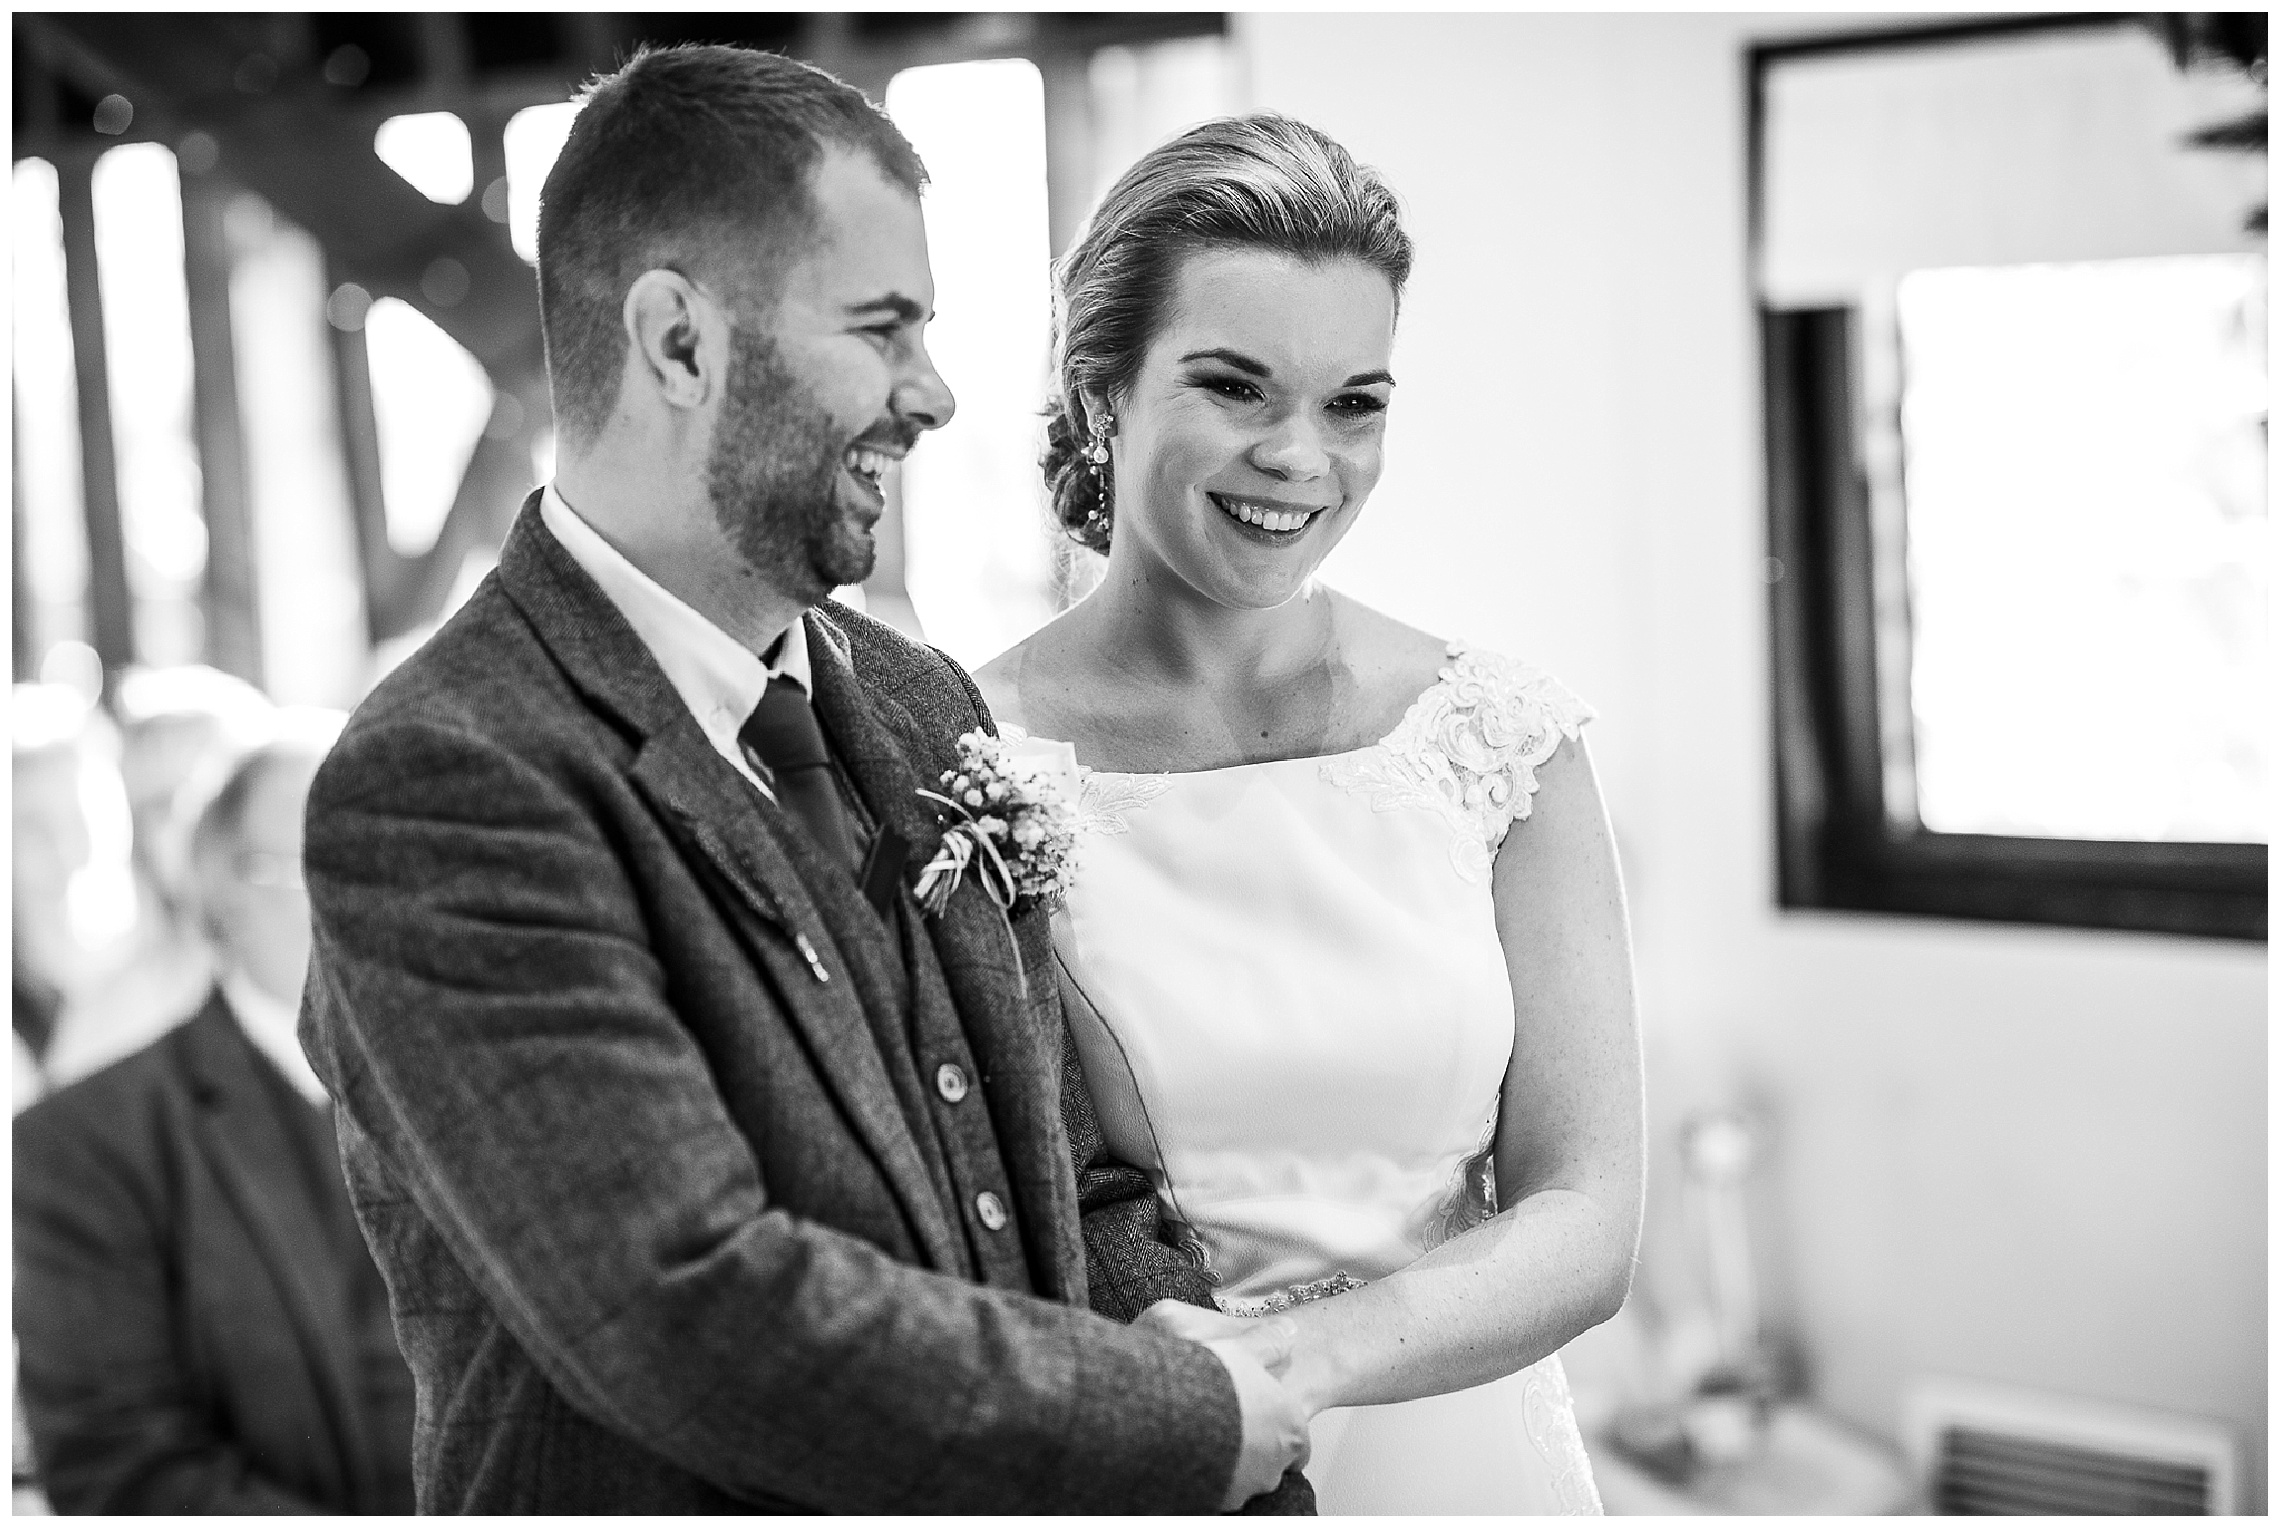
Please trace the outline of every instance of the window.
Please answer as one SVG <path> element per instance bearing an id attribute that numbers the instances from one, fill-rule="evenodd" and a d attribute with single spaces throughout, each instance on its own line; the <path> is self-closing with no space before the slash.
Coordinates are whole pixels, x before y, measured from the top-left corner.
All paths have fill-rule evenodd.
<path id="1" fill-rule="evenodd" d="M 1756 272 L 1766 366 L 1781 901 L 1782 905 L 2264 938 L 2269 744 L 2261 722 L 2269 690 L 2263 261 L 2246 236 L 2240 186 L 2184 143 L 2230 86 L 2189 80 L 2129 17 L 1965 25 L 1759 48 L 1753 57 Z"/>
<path id="2" fill-rule="evenodd" d="M 287 704 L 345 705 L 362 693 L 367 676 L 369 649 L 326 316 L 328 292 L 322 251 L 316 240 L 253 192 L 239 192 L 226 214 L 231 251 L 229 298 L 244 428 L 265 685 L 272 698 Z"/>
<path id="3" fill-rule="evenodd" d="M 514 114 L 506 123 L 502 137 L 507 180 L 508 227 L 515 251 L 525 260 L 536 265 L 539 200 L 544 181 L 564 145 L 578 109 L 578 102 L 568 101 L 531 106 Z"/>
<path id="4" fill-rule="evenodd" d="M 146 662 L 169 664 L 197 661 L 205 649 L 199 597 L 207 556 L 199 457 L 192 424 L 192 362 L 180 185 L 173 153 L 162 143 L 134 143 L 107 150 L 94 164 L 92 178 L 95 241 L 108 365 L 112 438 L 137 654 Z"/>
<path id="5" fill-rule="evenodd" d="M 923 198 L 940 313 L 928 336 L 933 357 L 960 401 L 954 421 L 921 445 L 901 475 L 897 497 L 907 566 L 899 570 L 919 632 L 968 666 L 978 666 L 1023 638 L 1094 585 L 1104 564 L 1053 528 L 1038 463 L 1043 447 L 1042 408 L 1050 390 L 1051 260 L 1098 198 L 1135 158 L 1173 132 L 1239 107 L 1236 55 L 1226 38 L 1213 34 L 1098 47 L 1069 69 L 1067 59 L 1047 58 L 1044 69 L 1065 70 L 1058 116 L 1045 72 L 1028 58 L 998 58 L 909 68 L 893 77 L 885 107 L 920 152 L 933 180 Z M 874 615 L 896 619 L 897 579 L 875 577 L 867 587 Z M 882 573 L 893 541 L 882 524 Z"/>
<path id="6" fill-rule="evenodd" d="M 82 489 L 76 382 L 66 287 L 64 240 L 55 167 L 43 159 L 16 160 L 12 174 L 14 479 L 16 527 L 16 678 L 64 679 L 49 667 L 56 652 L 90 653 L 86 613 L 89 572 Z"/>
<path id="7" fill-rule="evenodd" d="M 2258 257 L 2210 255 L 2090 263 L 1910 272 L 1896 284 L 1900 374 L 1898 449 L 1871 457 L 1901 469 L 1886 492 L 1904 508 L 1909 597 L 1907 696 L 1913 747 L 1887 763 L 1890 800 L 1904 806 L 1911 781 L 1917 818 L 1932 831 L 2104 840 L 2253 842 L 2265 839 L 2264 803 L 2271 762 L 2259 722 L 2270 684 L 2262 620 L 2266 594 L 2262 367 L 2248 309 L 2257 296 Z"/>
<path id="8" fill-rule="evenodd" d="M 370 371 L 387 539 L 398 555 L 416 556 L 433 547 L 451 509 L 470 458 L 494 410 L 494 390 L 478 360 L 408 303 L 384 297 L 370 305 L 362 320 Z"/>
<path id="9" fill-rule="evenodd" d="M 1044 97 L 1041 72 L 1025 57 L 922 66 L 898 73 L 886 91 L 884 106 L 926 162 L 932 180 L 923 200 L 938 314 L 928 333 L 930 354 L 960 402 L 952 422 L 924 441 L 900 472 L 906 588 L 925 637 L 969 667 L 977 667 L 1030 633 L 1054 614 L 1045 498 L 1038 468 L 1051 317 Z"/>

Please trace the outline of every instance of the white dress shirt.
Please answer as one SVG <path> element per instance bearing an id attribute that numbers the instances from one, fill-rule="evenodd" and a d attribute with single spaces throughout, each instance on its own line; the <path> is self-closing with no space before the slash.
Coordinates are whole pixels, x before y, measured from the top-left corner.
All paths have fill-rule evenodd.
<path id="1" fill-rule="evenodd" d="M 318 1107 L 329 1104 L 328 1096 L 301 1049 L 297 1035 L 298 1003 L 282 1001 L 261 988 L 241 970 L 230 970 L 217 982 L 230 1012 L 253 1045 L 276 1066 L 296 1092 Z"/>
<path id="2" fill-rule="evenodd" d="M 773 678 L 783 676 L 813 696 L 812 672 L 803 621 L 794 619 L 777 645 L 774 663 L 764 661 L 678 597 L 639 570 L 581 518 L 550 483 L 541 496 L 541 516 L 546 527 L 619 609 L 651 652 L 716 751 L 772 800 L 774 793 L 748 762 L 737 736 Z"/>

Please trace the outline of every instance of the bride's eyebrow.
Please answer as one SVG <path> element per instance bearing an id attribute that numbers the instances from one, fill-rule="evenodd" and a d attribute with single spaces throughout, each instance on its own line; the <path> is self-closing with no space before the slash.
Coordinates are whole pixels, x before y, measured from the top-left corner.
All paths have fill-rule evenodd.
<path id="1" fill-rule="evenodd" d="M 1180 357 L 1181 364 L 1202 360 L 1217 360 L 1252 377 L 1264 379 L 1272 376 L 1271 367 L 1231 349 L 1218 347 L 1190 352 Z"/>
<path id="2" fill-rule="evenodd" d="M 1272 371 L 1270 367 L 1237 351 L 1222 346 L 1187 353 L 1179 358 L 1181 364 L 1205 360 L 1216 360 L 1248 375 L 1262 380 L 1271 378 Z M 1396 384 L 1390 372 L 1382 369 L 1349 376 L 1341 386 L 1350 388 L 1382 384 L 1391 386 Z"/>

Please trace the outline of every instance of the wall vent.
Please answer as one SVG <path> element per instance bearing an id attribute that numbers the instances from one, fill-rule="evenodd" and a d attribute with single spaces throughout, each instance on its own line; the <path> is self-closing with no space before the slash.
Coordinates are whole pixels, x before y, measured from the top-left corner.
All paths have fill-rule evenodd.
<path id="1" fill-rule="evenodd" d="M 2236 1511 L 2238 1468 L 2231 1430 L 2203 1418 L 1956 1379 L 1934 1378 L 1913 1385 L 1904 1404 L 1904 1441 L 1923 1482 L 1926 1509 L 1941 1515 L 2224 1515 Z"/>

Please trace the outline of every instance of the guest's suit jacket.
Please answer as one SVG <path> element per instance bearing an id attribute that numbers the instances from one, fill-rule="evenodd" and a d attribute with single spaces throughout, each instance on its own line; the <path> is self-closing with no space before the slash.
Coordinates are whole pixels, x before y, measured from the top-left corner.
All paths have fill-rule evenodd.
<path id="1" fill-rule="evenodd" d="M 400 1425 L 392 1438 L 364 1408 L 349 1314 L 350 1259 L 365 1250 L 329 1230 L 278 1107 L 281 1083 L 217 995 L 197 1015 L 143 1050 L 39 1102 L 14 1122 L 14 1301 L 20 1385 L 46 1493 L 61 1513 L 406 1512 L 411 1501 L 388 1494 L 411 1444 Z"/>
<path id="2" fill-rule="evenodd" d="M 1019 960 L 997 909 L 970 883 L 926 926 L 982 1077 L 971 1101 L 988 1109 L 1034 1293 L 988 1288 L 955 1274 L 973 1208 L 934 1191 L 858 992 L 896 952 L 887 941 L 834 937 L 854 889 L 712 747 L 638 636 L 539 520 L 533 498 L 489 576 L 455 617 L 360 706 L 315 782 L 305 851 L 316 933 L 301 1034 L 333 1097 L 357 1210 L 384 1272 L 420 1398 L 414 1457 L 423 1510 L 1212 1511 L 1231 1474 L 1241 1431 L 1231 1382 L 1206 1351 L 1087 1311 L 1083 1239 L 1060 1111 L 1064 1041 L 1042 918 L 1016 919 Z M 987 722 L 972 681 L 937 653 L 829 603 L 806 616 L 818 716 L 872 816 L 899 829 L 922 864 L 941 836 L 918 792 L 952 761 L 952 739 Z"/>

